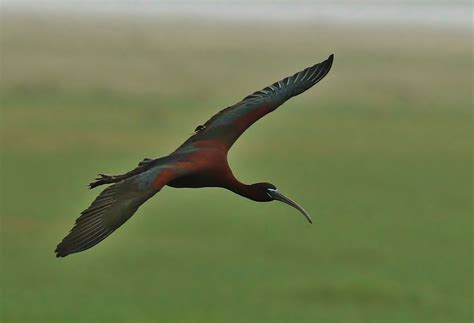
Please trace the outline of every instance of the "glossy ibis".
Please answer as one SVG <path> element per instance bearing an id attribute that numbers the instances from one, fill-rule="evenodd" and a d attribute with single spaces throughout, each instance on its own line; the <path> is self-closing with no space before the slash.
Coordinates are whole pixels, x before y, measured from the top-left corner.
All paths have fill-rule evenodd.
<path id="1" fill-rule="evenodd" d="M 206 122 L 195 129 L 195 133 L 173 152 L 169 155 L 158 159 L 145 159 L 134 169 L 122 175 L 100 175 L 90 185 L 91 189 L 104 184 L 113 184 L 106 188 L 80 216 L 69 233 L 56 248 L 56 257 L 62 257 L 88 249 L 102 241 L 130 218 L 142 204 L 157 193 L 166 185 L 177 188 L 222 187 L 249 199 L 260 202 L 280 201 L 290 205 L 300 211 L 311 224 L 311 219 L 305 210 L 295 202 L 279 192 L 273 184 L 264 182 L 249 185 L 242 183 L 235 178 L 227 162 L 227 153 L 233 144 L 245 130 L 262 117 L 273 111 L 287 100 L 307 90 L 324 78 L 332 66 L 333 54 L 327 60 L 307 68 L 246 97 L 241 101 L 220 111 Z"/>

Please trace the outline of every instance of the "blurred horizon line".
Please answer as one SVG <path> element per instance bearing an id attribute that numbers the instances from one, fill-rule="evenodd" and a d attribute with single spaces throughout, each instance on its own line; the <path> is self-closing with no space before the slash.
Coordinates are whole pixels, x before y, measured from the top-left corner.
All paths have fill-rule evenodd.
<path id="1" fill-rule="evenodd" d="M 419 27 L 472 32 L 472 6 L 470 2 L 459 1 L 449 2 L 438 1 L 434 3 L 429 3 L 425 1 L 405 2 L 381 1 L 383 2 L 366 1 L 362 2 L 342 1 L 331 2 L 330 4 L 317 2 L 298 2 L 294 4 L 257 2 L 240 2 L 191 4 L 178 1 L 174 3 L 124 0 L 111 0 L 99 2 L 88 0 L 74 0 L 65 2 L 60 0 L 43 0 L 39 1 L 25 0 L 9 1 L 2 2 L 2 14 L 9 13 L 44 14 L 86 16 L 137 18 L 157 18 L 169 20 L 182 19 L 189 21 L 196 21 L 240 24 L 245 23 L 282 23 L 287 24 L 310 23 L 324 23 L 336 25 L 383 26 L 410 27 Z"/>

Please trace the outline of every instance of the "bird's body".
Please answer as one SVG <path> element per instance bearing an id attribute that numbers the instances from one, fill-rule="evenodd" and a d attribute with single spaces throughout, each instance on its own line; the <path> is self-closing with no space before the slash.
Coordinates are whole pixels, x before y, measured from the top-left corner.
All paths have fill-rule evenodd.
<path id="1" fill-rule="evenodd" d="M 62 257 L 88 249 L 103 240 L 131 217 L 140 205 L 156 194 L 166 185 L 177 188 L 222 187 L 254 201 L 263 202 L 278 200 L 297 208 L 311 222 L 308 214 L 297 204 L 277 191 L 275 186 L 268 183 L 244 184 L 235 178 L 227 161 L 227 154 L 229 150 L 242 133 L 255 122 L 278 107 L 288 99 L 305 91 L 321 80 L 329 71 L 332 65 L 333 54 L 327 60 L 288 77 L 246 97 L 242 101 L 219 112 L 205 123 L 197 127 L 194 134 L 173 152 L 169 155 L 158 159 L 145 159 L 134 169 L 122 175 L 100 175 L 89 187 L 93 188 L 105 184 L 110 184 L 79 217 L 72 229 L 55 250 L 57 257 Z"/>

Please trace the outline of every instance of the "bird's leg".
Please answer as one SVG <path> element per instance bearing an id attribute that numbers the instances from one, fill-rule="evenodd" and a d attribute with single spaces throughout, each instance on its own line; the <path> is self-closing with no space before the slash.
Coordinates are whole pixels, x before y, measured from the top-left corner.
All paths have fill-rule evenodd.
<path id="1" fill-rule="evenodd" d="M 118 175 L 110 175 L 100 174 L 94 181 L 89 184 L 89 188 L 92 189 L 98 186 L 106 184 L 116 183 L 120 181 L 138 174 L 148 169 L 153 166 L 154 159 L 146 158 L 139 163 L 137 167 L 130 171 L 124 174 Z"/>
<path id="2" fill-rule="evenodd" d="M 99 176 L 98 177 L 94 179 L 94 181 L 89 184 L 89 188 L 92 189 L 96 187 L 101 185 L 115 183 L 121 181 L 124 177 L 124 175 L 111 175 L 99 174 Z"/>

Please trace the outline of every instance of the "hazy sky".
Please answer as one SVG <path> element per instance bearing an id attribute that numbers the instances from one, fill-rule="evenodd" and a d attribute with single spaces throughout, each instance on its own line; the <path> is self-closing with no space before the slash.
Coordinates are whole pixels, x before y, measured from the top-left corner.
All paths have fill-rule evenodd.
<path id="1" fill-rule="evenodd" d="M 13 10 L 56 13 L 113 15 L 146 17 L 181 18 L 204 20 L 208 19 L 232 22 L 269 20 L 281 22 L 321 22 L 345 24 L 394 24 L 402 26 L 406 24 L 440 28 L 472 30 L 472 5 L 470 1 L 457 0 L 447 1 L 425 0 L 403 1 L 376 0 L 356 1 L 341 0 L 331 1 L 296 1 L 292 2 L 240 1 L 163 1 L 141 0 L 2 0 L 2 6 L 6 12 Z"/>

